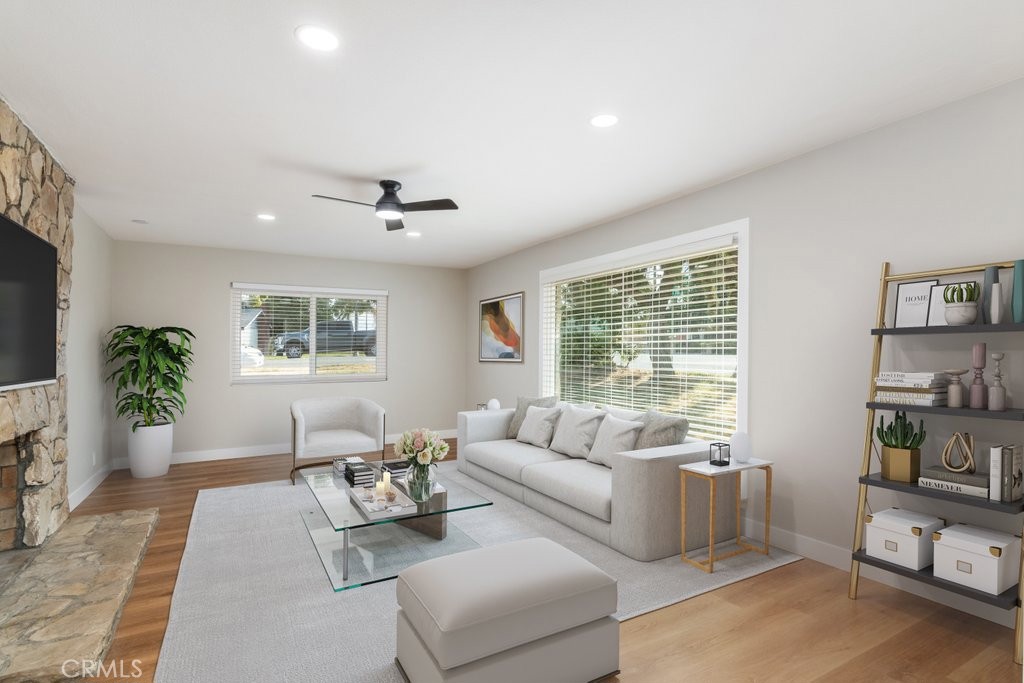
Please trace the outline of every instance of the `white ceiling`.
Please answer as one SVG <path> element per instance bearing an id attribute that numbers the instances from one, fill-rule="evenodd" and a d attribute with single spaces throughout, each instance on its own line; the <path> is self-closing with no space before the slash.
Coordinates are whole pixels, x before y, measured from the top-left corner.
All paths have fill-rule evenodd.
<path id="1" fill-rule="evenodd" d="M 604 0 L 372 1 L 175 0 L 171 2 L 4 0 L 0 5 L 0 91 L 78 180 L 77 202 L 115 238 L 463 267 L 642 208 L 1024 76 L 1024 3 L 1015 0 L 701 1 Z M 308 198 L 316 192 L 374 202 L 380 192 L 372 181 L 384 177 L 402 181 L 404 202 L 451 196 L 462 210 L 407 216 L 406 226 L 424 233 L 419 241 L 386 231 L 371 209 Z M 305 22 L 334 29 L 343 44 L 335 53 L 314 53 L 295 41 L 293 30 Z M 619 115 L 618 127 L 595 130 L 587 120 L 600 111 Z M 256 212 L 276 213 L 275 224 L 258 222 Z"/>

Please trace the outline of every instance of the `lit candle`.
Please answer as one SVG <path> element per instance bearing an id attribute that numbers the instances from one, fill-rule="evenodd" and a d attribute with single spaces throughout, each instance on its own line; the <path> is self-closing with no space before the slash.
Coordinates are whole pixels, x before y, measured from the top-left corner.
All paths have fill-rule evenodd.
<path id="1" fill-rule="evenodd" d="M 385 491 L 391 491 L 391 473 L 387 471 L 383 471 L 383 482 Z"/>

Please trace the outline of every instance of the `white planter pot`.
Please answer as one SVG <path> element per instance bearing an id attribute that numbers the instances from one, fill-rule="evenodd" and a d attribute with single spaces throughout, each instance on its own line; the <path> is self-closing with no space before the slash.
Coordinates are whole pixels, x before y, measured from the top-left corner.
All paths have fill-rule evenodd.
<path id="1" fill-rule="evenodd" d="M 170 465 L 173 445 L 173 423 L 147 427 L 142 425 L 133 432 L 129 431 L 128 445 L 130 469 L 133 477 L 138 478 L 147 478 L 163 476 L 167 473 Z"/>
<path id="2" fill-rule="evenodd" d="M 953 326 L 974 324 L 978 316 L 978 302 L 949 303 L 945 304 L 945 318 L 948 325 Z"/>

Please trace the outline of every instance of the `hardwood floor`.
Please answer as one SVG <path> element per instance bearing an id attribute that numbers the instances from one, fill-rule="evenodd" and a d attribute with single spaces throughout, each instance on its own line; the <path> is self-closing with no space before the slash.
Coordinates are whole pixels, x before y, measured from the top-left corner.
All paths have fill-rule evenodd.
<path id="1" fill-rule="evenodd" d="M 621 637 L 621 674 L 611 680 L 627 683 L 675 683 L 679 681 L 910 681 L 954 683 L 1021 681 L 1021 670 L 1012 661 L 1012 630 L 868 580 L 861 580 L 860 600 L 847 599 L 847 573 L 807 559 L 622 623 Z M 127 471 L 115 471 L 73 512 L 74 516 L 145 507 L 160 507 L 160 522 L 125 608 L 107 662 L 141 660 L 142 677 L 134 680 L 151 682 L 165 630 L 171 599 L 196 494 L 201 489 L 287 479 L 291 461 L 289 455 L 175 465 L 165 478 L 135 481 Z"/>

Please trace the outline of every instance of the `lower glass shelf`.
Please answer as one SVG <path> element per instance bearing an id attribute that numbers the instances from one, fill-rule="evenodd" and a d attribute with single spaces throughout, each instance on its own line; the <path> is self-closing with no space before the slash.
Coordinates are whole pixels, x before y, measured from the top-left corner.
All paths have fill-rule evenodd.
<path id="1" fill-rule="evenodd" d="M 412 527 L 423 520 L 406 520 L 408 526 L 399 522 L 361 527 L 342 532 L 335 531 L 322 510 L 318 507 L 301 512 L 302 517 L 311 539 L 335 591 L 340 591 L 394 578 L 404 569 L 426 560 L 476 548 L 480 545 L 449 520 L 445 520 L 446 531 L 443 538 L 439 539 L 430 533 Z M 443 514 L 429 520 L 439 522 L 449 515 Z"/>
<path id="2" fill-rule="evenodd" d="M 965 596 L 1004 609 L 1010 609 L 1018 605 L 1018 589 L 1016 585 L 999 595 L 995 595 L 967 587 L 959 584 L 935 577 L 930 566 L 920 570 L 915 570 L 898 565 L 867 555 L 865 551 L 861 550 L 853 552 L 853 560 L 872 566 Z"/>

